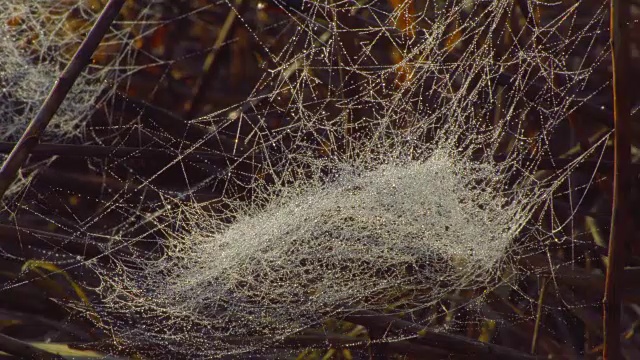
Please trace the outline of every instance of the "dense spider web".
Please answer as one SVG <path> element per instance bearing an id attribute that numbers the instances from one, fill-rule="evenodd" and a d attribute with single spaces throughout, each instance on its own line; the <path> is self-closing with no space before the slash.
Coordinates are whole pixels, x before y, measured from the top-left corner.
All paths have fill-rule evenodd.
<path id="1" fill-rule="evenodd" d="M 484 317 L 485 293 L 513 285 L 523 276 L 518 259 L 541 252 L 565 237 L 565 221 L 554 214 L 553 200 L 589 185 L 591 179 L 572 182 L 572 171 L 581 161 L 553 164 L 552 171 L 540 170 L 541 161 L 570 151 L 552 140 L 567 135 L 567 117 L 607 84 L 594 74 L 606 57 L 606 9 L 600 6 L 526 3 L 539 12 L 527 14 L 512 1 L 477 2 L 457 0 L 407 3 L 394 9 L 386 2 L 303 2 L 301 8 L 265 18 L 238 2 L 166 9 L 164 2 L 132 3 L 113 27 L 105 43 L 58 113 L 46 135 L 49 141 L 110 146 L 114 151 L 103 159 L 90 159 L 86 167 L 103 177 L 104 186 L 90 197 L 92 213 L 47 212 L 54 201 L 35 188 L 15 190 L 37 199 L 8 205 L 7 211 L 35 214 L 56 225 L 74 243 L 86 245 L 82 255 L 59 246 L 44 258 L 65 265 L 64 270 L 91 269 L 100 281 L 86 281 L 100 296 L 87 312 L 97 313 L 98 323 L 116 335 L 117 341 L 153 353 L 206 357 L 250 351 L 262 352 L 303 330 L 360 309 L 417 313 L 416 322 L 442 331 L 456 331 Z M 222 9 L 235 17 L 236 36 L 251 45 L 261 71 L 245 101 L 193 110 L 173 103 L 165 106 L 173 115 L 146 104 L 135 82 L 144 69 L 160 67 L 157 85 L 147 93 L 161 93 L 190 54 L 163 58 L 138 43 L 166 25 L 199 19 Z M 3 40 L 2 84 L 5 90 L 0 112 L 5 139 L 14 140 L 35 112 L 58 73 L 80 41 L 102 6 L 100 2 L 11 1 L 0 6 L 7 33 Z M 443 307 L 475 312 L 477 318 L 440 322 Z M 116 156 L 117 150 L 134 147 L 154 155 L 140 163 Z M 120 116 L 125 96 L 130 96 L 136 116 Z M 198 57 L 218 49 L 197 49 Z M 20 32 L 40 34 L 27 41 Z M 90 255 L 87 246 L 99 249 Z"/>

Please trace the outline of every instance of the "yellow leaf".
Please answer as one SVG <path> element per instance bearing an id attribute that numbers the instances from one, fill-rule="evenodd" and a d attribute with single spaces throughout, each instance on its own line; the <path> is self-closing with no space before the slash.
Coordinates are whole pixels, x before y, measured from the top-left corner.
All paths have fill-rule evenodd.
<path id="1" fill-rule="evenodd" d="M 40 269 L 46 270 L 53 273 L 57 274 L 61 274 L 67 281 L 71 286 L 76 294 L 80 299 L 89 309 L 94 310 L 86 294 L 82 288 L 74 281 L 68 273 L 61 269 L 56 265 L 52 263 L 44 261 L 36 260 L 29 260 L 24 263 L 21 269 L 22 272 L 34 271 L 43 277 L 45 277 L 45 275 Z"/>
<path id="2" fill-rule="evenodd" d="M 480 335 L 478 338 L 479 341 L 484 342 L 489 342 L 493 335 L 495 331 L 496 326 L 496 322 L 493 320 L 487 320 L 483 322 Z"/>

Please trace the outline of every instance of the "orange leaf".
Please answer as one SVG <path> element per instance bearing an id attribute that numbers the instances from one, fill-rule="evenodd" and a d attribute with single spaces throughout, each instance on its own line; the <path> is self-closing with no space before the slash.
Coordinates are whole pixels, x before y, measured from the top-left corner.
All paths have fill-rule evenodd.
<path id="1" fill-rule="evenodd" d="M 390 4 L 394 10 L 400 13 L 398 17 L 395 22 L 395 27 L 413 37 L 414 35 L 414 23 L 413 19 L 415 14 L 415 8 L 413 0 L 389 0 Z"/>

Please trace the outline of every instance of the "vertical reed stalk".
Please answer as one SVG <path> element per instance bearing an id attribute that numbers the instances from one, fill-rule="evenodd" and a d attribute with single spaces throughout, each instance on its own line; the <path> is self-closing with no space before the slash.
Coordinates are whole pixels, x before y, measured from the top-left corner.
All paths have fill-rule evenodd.
<path id="1" fill-rule="evenodd" d="M 603 359 L 608 360 L 614 360 L 621 359 L 620 326 L 622 307 L 622 278 L 624 267 L 624 250 L 629 236 L 628 201 L 630 186 L 630 141 L 629 137 L 630 103 L 628 82 L 630 53 L 629 49 L 628 32 L 630 17 L 630 4 L 624 0 L 610 0 L 610 30 L 612 54 L 613 80 L 614 127 L 614 155 L 615 153 L 613 199 L 608 261 L 605 291 L 603 302 L 604 340 Z"/>

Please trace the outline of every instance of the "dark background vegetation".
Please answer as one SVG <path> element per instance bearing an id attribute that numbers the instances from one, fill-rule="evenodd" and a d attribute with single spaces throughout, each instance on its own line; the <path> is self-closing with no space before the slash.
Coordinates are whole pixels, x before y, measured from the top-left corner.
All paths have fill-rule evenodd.
<path id="1" fill-rule="evenodd" d="M 81 264 L 70 266 L 77 258 L 97 256 L 105 251 L 100 240 L 78 234 L 99 233 L 132 221 L 126 213 L 104 209 L 121 197 L 120 204 L 151 211 L 162 206 L 162 195 L 181 193 L 190 186 L 184 179 L 197 183 L 229 167 L 234 135 L 242 131 L 230 120 L 219 129 L 221 136 L 201 144 L 197 151 L 167 168 L 183 144 L 195 144 L 211 124 L 188 121 L 244 103 L 258 110 L 266 102 L 287 105 L 287 97 L 259 99 L 259 95 L 273 93 L 272 83 L 261 83 L 264 73 L 274 65 L 266 49 L 276 54 L 291 42 L 297 20 L 309 21 L 296 13 L 299 3 L 283 10 L 278 3 L 246 1 L 230 4 L 202 0 L 158 1 L 153 10 L 163 25 L 132 25 L 136 64 L 150 65 L 115 85 L 116 94 L 98 102 L 86 130 L 92 143 L 40 144 L 29 159 L 32 163 L 57 155 L 51 166 L 40 169 L 29 187 L 0 216 L 0 247 L 4 256 L 0 262 L 0 333 L 25 342 L 25 348 L 16 350 L 0 340 L 0 351 L 23 355 L 31 352 L 29 346 L 48 342 L 128 356 L 142 356 L 148 351 L 142 343 L 140 349 L 113 347 L 119 336 L 98 328 L 80 309 L 97 300 L 89 289 L 98 281 Z M 487 302 L 479 313 L 456 314 L 467 325 L 454 330 L 461 338 L 427 342 L 428 336 L 392 342 L 368 343 L 390 334 L 414 334 L 421 329 L 408 317 L 394 323 L 384 316 L 355 317 L 327 323 L 325 332 L 313 331 L 288 340 L 269 356 L 280 358 L 295 352 L 303 359 L 396 358 L 527 358 L 526 353 L 544 357 L 598 359 L 603 347 L 602 307 L 612 198 L 613 152 L 611 140 L 599 161 L 600 152 L 581 164 L 572 177 L 578 183 L 594 179 L 587 191 L 575 191 L 585 199 L 578 205 L 567 193 L 555 199 L 553 217 L 571 220 L 564 231 L 570 239 L 546 251 L 519 260 L 526 275 L 515 288 L 486 293 Z M 633 58 L 624 75 L 631 79 L 632 114 L 629 132 L 632 144 L 631 189 L 625 196 L 630 204 L 626 214 L 631 225 L 625 245 L 622 290 L 621 349 L 625 359 L 640 359 L 640 338 L 635 333 L 640 323 L 640 243 L 636 224 L 640 222 L 638 147 L 640 143 L 640 90 L 639 33 L 640 4 L 631 0 L 633 30 L 628 43 Z M 550 146 L 558 163 L 576 156 L 613 128 L 613 102 L 610 85 L 596 91 L 597 84 L 607 84 L 613 75 L 609 59 L 595 68 L 592 75 L 595 95 L 568 117 Z M 525 1 L 514 1 L 513 18 L 503 19 L 513 33 L 531 22 L 556 17 L 543 6 L 531 10 Z M 198 201 L 216 199 L 228 184 L 218 181 L 190 194 Z M 402 61 L 387 42 L 380 40 L 374 52 L 382 63 L 393 64 Z M 265 121 L 274 131 L 288 123 L 287 111 L 266 113 Z M 238 177 L 260 175 L 259 159 L 237 165 Z M 579 49 L 582 53 L 608 51 L 609 34 L 604 31 L 588 49 Z M 136 19 L 141 5 L 128 0 L 119 20 Z M 428 30 L 428 22 L 400 18 L 395 27 Z M 107 63 L 113 50 L 102 46 L 94 55 L 94 64 Z M 464 338 L 511 348 L 515 353 L 456 340 Z M 389 13 L 400 4 L 393 0 L 374 5 Z M 355 28 L 367 23 L 356 14 L 344 14 Z M 407 12 L 430 11 L 423 1 L 416 0 Z M 448 315 L 439 308 L 424 316 L 442 313 L 436 322 L 441 325 L 448 321 Z M 349 57 L 349 44 L 359 39 L 345 35 L 341 40 Z M 551 158 L 537 165 L 553 172 Z M 487 35 L 497 49 L 510 47 Z M 583 6 L 601 7 L 600 1 L 585 0 Z M 0 147 L 6 153 L 14 144 L 5 142 Z M 321 83 L 314 94 L 328 92 Z M 138 185 L 147 180 L 153 190 Z M 395 81 L 404 81 L 400 70 Z M 45 349 L 53 353 L 61 349 L 49 347 Z M 531 133 L 540 130 L 531 124 Z"/>

